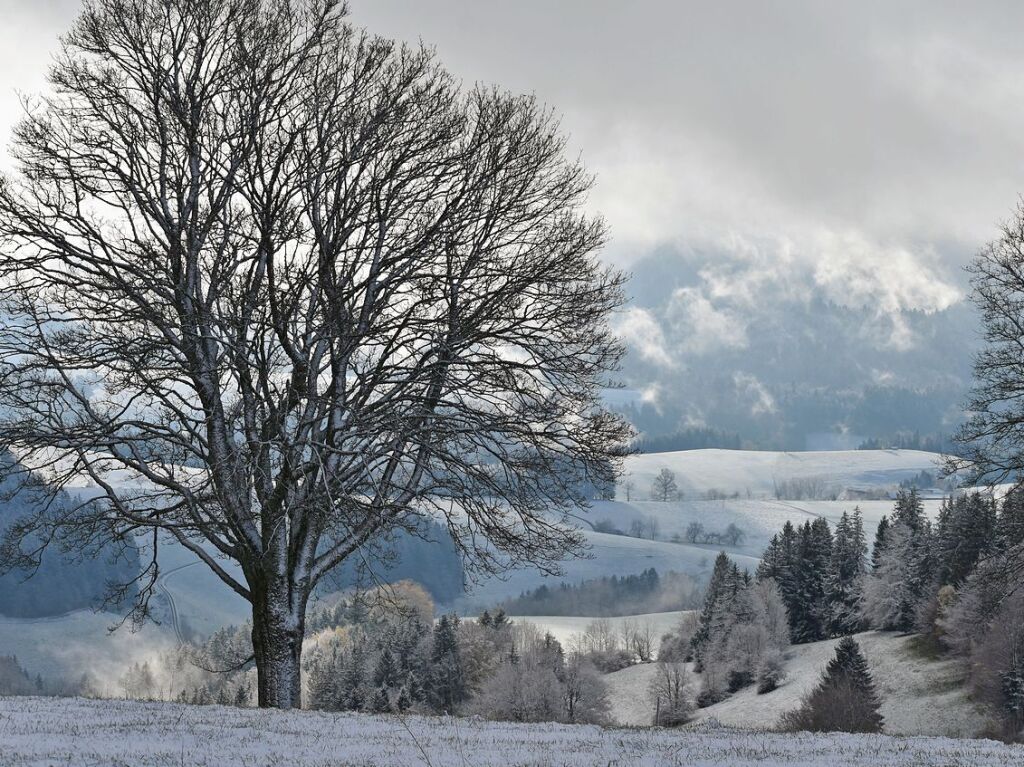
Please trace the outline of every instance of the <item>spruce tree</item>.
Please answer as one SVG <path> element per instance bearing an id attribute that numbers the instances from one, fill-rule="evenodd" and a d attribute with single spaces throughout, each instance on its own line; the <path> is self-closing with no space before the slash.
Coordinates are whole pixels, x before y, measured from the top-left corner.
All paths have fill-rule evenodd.
<path id="1" fill-rule="evenodd" d="M 792 642 L 797 643 L 817 641 L 825 637 L 829 618 L 829 611 L 826 599 L 826 584 L 832 552 L 832 538 L 827 522 L 822 518 L 818 518 L 812 523 L 807 521 L 800 529 L 796 556 L 793 568 L 793 585 L 789 591 L 787 603 Z M 787 591 L 783 590 L 783 598 L 787 598 Z"/>
<path id="2" fill-rule="evenodd" d="M 878 524 L 875 535 L 872 551 L 872 557 L 871 562 L 872 570 L 876 570 L 879 566 L 881 558 L 886 546 L 888 533 L 890 526 L 889 516 L 883 515 Z"/>
<path id="3" fill-rule="evenodd" d="M 457 637 L 459 620 L 456 614 L 442 616 L 434 628 L 430 675 L 431 681 L 429 693 L 431 703 L 436 710 L 454 714 L 457 706 L 466 698 L 466 691 L 464 675 Z"/>
<path id="4" fill-rule="evenodd" d="M 845 511 L 836 527 L 829 572 L 826 583 L 826 597 L 829 609 L 828 631 L 832 635 L 841 635 L 855 632 L 860 628 L 862 620 L 860 614 L 864 578 L 866 574 L 866 556 L 867 550 L 860 508 L 856 508 L 851 516 Z"/>
<path id="5" fill-rule="evenodd" d="M 366 666 L 365 637 L 355 634 L 352 640 L 352 645 L 349 651 L 341 654 L 341 672 L 339 682 L 339 702 L 341 710 L 362 710 L 367 703 L 365 686 L 366 678 Z"/>
<path id="6" fill-rule="evenodd" d="M 920 610 L 935 592 L 937 553 L 930 522 L 924 515 L 923 506 L 915 490 L 901 490 L 897 497 L 891 523 L 880 526 L 873 558 L 874 564 L 871 576 L 866 580 L 863 614 L 873 627 L 889 630 L 910 631 L 916 627 Z"/>
<path id="7" fill-rule="evenodd" d="M 385 645 L 378 656 L 375 666 L 373 678 L 373 682 L 375 686 L 388 688 L 396 686 L 398 682 L 398 668 L 393 654 L 389 646 Z"/>
<path id="8" fill-rule="evenodd" d="M 1024 542 L 1024 486 L 1016 485 L 1005 495 L 1000 506 L 997 521 L 996 543 L 1000 551 L 1006 551 Z"/>
<path id="9" fill-rule="evenodd" d="M 880 701 L 866 661 L 855 640 L 847 635 L 837 644 L 835 655 L 828 665 L 818 685 L 804 700 L 800 708 L 783 716 L 782 723 L 786 729 L 819 732 L 838 731 L 858 733 L 880 733 L 884 722 L 880 712 Z"/>
<path id="10" fill-rule="evenodd" d="M 731 586 L 730 581 L 734 567 L 725 552 L 720 552 L 715 561 L 711 577 L 709 581 L 700 615 L 698 628 L 691 640 L 691 644 L 694 650 L 695 662 L 699 668 L 702 662 L 703 653 L 710 638 L 714 627 L 719 623 L 723 606 L 728 599 L 729 590 L 736 587 L 734 582 Z"/>
<path id="11" fill-rule="evenodd" d="M 390 700 L 388 691 L 386 687 L 380 685 L 374 693 L 371 703 L 371 710 L 375 713 L 388 713 L 391 709 Z"/>
<path id="12" fill-rule="evenodd" d="M 975 492 L 945 499 L 939 512 L 934 539 L 937 585 L 959 586 L 973 570 L 979 559 L 988 553 L 996 544 L 998 522 L 995 502 Z"/>
<path id="13" fill-rule="evenodd" d="M 396 709 L 401 713 L 403 713 L 411 708 L 413 702 L 411 693 L 408 686 L 404 685 L 400 689 L 396 701 Z"/>
<path id="14" fill-rule="evenodd" d="M 917 532 L 926 520 L 922 502 L 915 487 L 908 489 L 903 488 L 898 491 L 892 516 L 892 524 L 901 524 L 907 525 L 911 530 Z"/>

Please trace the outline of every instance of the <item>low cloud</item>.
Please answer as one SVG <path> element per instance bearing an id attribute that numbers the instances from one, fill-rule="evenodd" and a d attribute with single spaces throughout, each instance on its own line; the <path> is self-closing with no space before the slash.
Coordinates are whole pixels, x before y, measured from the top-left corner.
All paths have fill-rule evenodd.
<path id="1" fill-rule="evenodd" d="M 618 318 L 614 325 L 615 331 L 629 347 L 639 353 L 641 358 L 656 365 L 667 368 L 675 367 L 674 359 L 669 353 L 663 331 L 659 322 L 651 312 L 643 308 L 633 307 L 624 311 Z"/>
<path id="2" fill-rule="evenodd" d="M 674 335 L 680 339 L 681 352 L 694 355 L 702 355 L 725 349 L 741 349 L 746 347 L 748 342 L 745 322 L 740 316 L 727 309 L 718 308 L 699 288 L 678 288 L 672 295 L 666 310 L 666 320 L 673 325 Z"/>

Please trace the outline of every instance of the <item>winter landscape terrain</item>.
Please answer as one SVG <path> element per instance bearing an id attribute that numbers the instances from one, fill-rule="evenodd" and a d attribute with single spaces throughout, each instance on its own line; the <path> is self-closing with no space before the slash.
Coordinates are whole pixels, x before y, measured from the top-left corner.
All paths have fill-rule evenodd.
<path id="1" fill-rule="evenodd" d="M 920 737 L 911 738 L 871 735 L 743 732 L 708 723 L 685 731 L 604 729 L 592 726 L 528 725 L 461 719 L 261 711 L 118 701 L 28 699 L 0 699 L 0 726 L 4 763 L 13 767 L 55 767 L 59 765 L 88 765 L 236 767 L 288 764 L 297 767 L 467 767 L 593 767 L 767 767 L 774 764 L 801 767 L 1009 767 L 1020 764 L 1024 749 L 991 741 Z"/>
<path id="2" fill-rule="evenodd" d="M 0 36 L 0 210 L 0 767 L 662 767 L 1017 767 L 1024 758 L 1024 205 L 1019 196 L 1024 110 L 1017 108 L 1024 8 L 1006 4 L 762 4 L 361 0 L 7 0 Z"/>
<path id="3" fill-rule="evenodd" d="M 773 488 L 780 482 L 828 476 L 838 492 L 851 487 L 880 494 L 893 492 L 900 483 L 924 471 L 933 473 L 940 456 L 915 450 L 790 453 L 723 450 L 701 450 L 672 453 L 639 455 L 627 457 L 624 477 L 632 477 L 639 500 L 595 501 L 580 517 L 588 548 L 585 557 L 565 561 L 562 576 L 551 577 L 529 568 L 468 585 L 468 592 L 452 606 L 470 615 L 542 584 L 573 583 L 597 577 L 638 573 L 650 567 L 662 572 L 678 571 L 706 581 L 721 545 L 671 542 L 672 535 L 682 535 L 690 522 L 699 521 L 710 529 L 723 529 L 733 522 L 746 534 L 739 547 L 726 547 L 739 566 L 753 573 L 767 541 L 787 520 L 797 525 L 820 516 L 835 522 L 843 512 L 859 507 L 870 530 L 882 515 L 891 512 L 891 500 L 776 500 Z M 111 633 L 110 629 L 121 623 L 121 615 L 83 610 L 42 619 L 22 619 L 0 616 L 0 654 L 15 654 L 32 673 L 73 671 L 88 657 L 94 657 L 103 679 L 115 679 L 114 671 L 145 660 L 176 644 L 182 629 L 206 635 L 223 626 L 243 624 L 249 617 L 248 605 L 188 551 L 168 540 L 160 549 L 162 571 L 156 617 L 160 624 L 148 624 L 137 634 L 126 625 Z M 680 485 L 697 494 L 714 488 L 737 499 L 650 501 L 650 483 L 661 468 L 673 470 Z M 659 524 L 658 540 L 596 532 L 587 525 L 607 519 L 625 531 L 634 520 L 654 518 Z M 590 616 L 528 618 L 563 640 L 587 626 Z M 651 619 L 659 637 L 677 615 L 673 612 Z M 925 499 L 925 507 L 933 516 L 940 501 Z M 110 481 L 129 483 L 123 475 Z"/>

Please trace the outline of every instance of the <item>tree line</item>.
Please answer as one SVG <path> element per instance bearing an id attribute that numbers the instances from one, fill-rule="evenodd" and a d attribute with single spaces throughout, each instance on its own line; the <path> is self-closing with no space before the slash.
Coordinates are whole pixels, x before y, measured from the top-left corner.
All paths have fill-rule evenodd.
<path id="1" fill-rule="evenodd" d="M 601 617 L 638 614 L 693 609 L 700 604 L 702 589 L 693 577 L 673 571 L 661 575 L 655 568 L 650 568 L 639 574 L 620 576 L 615 575 L 585 580 L 575 584 L 562 582 L 555 586 L 542 585 L 501 603 L 499 607 L 511 615 L 547 615 Z"/>

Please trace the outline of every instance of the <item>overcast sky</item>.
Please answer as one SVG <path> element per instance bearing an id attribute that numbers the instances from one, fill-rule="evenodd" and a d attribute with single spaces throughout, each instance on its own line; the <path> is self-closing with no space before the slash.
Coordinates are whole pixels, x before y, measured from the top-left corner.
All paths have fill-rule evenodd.
<path id="1" fill-rule="evenodd" d="M 383 35 L 435 45 L 442 61 L 466 82 L 481 81 L 535 94 L 561 111 L 575 147 L 599 179 L 591 204 L 608 218 L 614 238 L 607 255 L 618 263 L 631 264 L 660 245 L 678 251 L 681 259 L 708 258 L 694 302 L 733 301 L 760 293 L 766 285 L 821 292 L 837 301 L 877 304 L 883 312 L 942 309 L 962 297 L 961 266 L 1012 209 L 1024 184 L 1024 3 L 852 2 L 681 2 L 677 0 L 351 0 L 353 21 Z M 55 38 L 73 18 L 74 0 L 0 0 L 0 127 L 5 145 L 18 105 L 15 89 L 38 90 Z"/>

